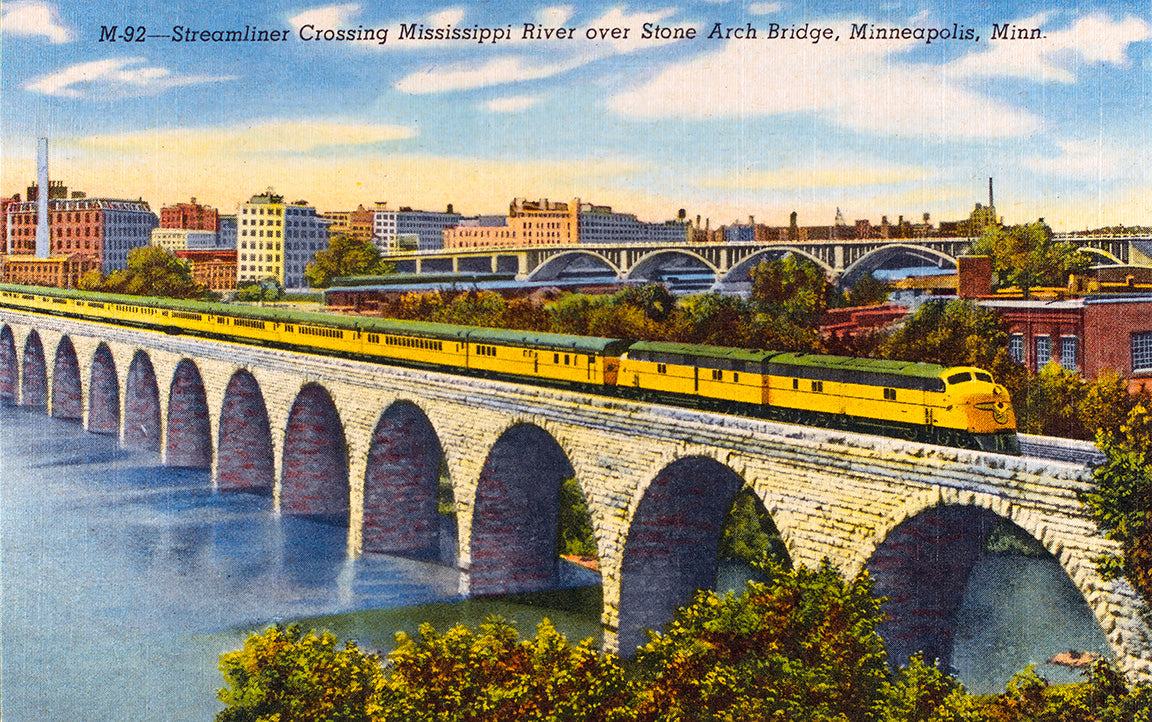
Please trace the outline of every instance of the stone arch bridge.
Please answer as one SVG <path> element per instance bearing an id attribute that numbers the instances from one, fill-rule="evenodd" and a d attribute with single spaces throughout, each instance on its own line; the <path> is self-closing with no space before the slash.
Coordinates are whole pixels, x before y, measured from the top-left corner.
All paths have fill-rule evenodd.
<path id="1" fill-rule="evenodd" d="M 211 468 L 218 489 L 270 493 L 281 513 L 310 515 L 347 526 L 349 553 L 429 554 L 439 547 L 435 490 L 443 463 L 453 484 L 459 534 L 458 557 L 463 591 L 477 595 L 541 589 L 554 582 L 558 488 L 563 477 L 575 476 L 591 511 L 603 578 L 605 647 L 627 653 L 644 640 L 643 628 L 660 628 L 696 589 L 714 585 L 719 530 L 737 492 L 752 488 L 776 524 L 793 562 L 814 566 L 826 558 L 849 575 L 868 568 L 887 601 L 884 634 L 894 661 L 916 651 L 950 661 L 956 607 L 979 549 L 994 522 L 1008 519 L 1036 539 L 1055 557 L 1084 597 L 1109 640 L 1118 664 L 1136 678 L 1152 678 L 1152 639 L 1147 608 L 1126 583 L 1100 579 L 1092 559 L 1116 546 L 1102 538 L 1076 499 L 1092 476 L 1084 466 L 1055 461 L 1001 456 L 640 403 L 586 394 L 124 328 L 0 309 L 0 401 L 43 409 L 54 417 L 77 420 L 92 432 L 117 435 L 125 446 L 155 450 L 167 465 Z"/>

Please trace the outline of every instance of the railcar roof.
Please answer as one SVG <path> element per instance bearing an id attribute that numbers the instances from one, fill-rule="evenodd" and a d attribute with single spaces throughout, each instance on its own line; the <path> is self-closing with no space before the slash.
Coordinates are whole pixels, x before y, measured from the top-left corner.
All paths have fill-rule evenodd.
<path id="1" fill-rule="evenodd" d="M 760 363 L 778 354 L 779 352 L 731 347 L 712 346 L 697 344 L 647 341 L 642 341 L 632 344 L 629 350 L 654 353 L 673 354 L 688 356 L 728 359 L 733 360 Z"/>
<path id="2" fill-rule="evenodd" d="M 914 362 L 799 353 L 786 353 L 777 355 L 769 363 L 804 367 L 847 370 L 869 373 L 892 374 L 920 378 L 938 378 L 945 370 L 944 366 L 932 363 Z"/>

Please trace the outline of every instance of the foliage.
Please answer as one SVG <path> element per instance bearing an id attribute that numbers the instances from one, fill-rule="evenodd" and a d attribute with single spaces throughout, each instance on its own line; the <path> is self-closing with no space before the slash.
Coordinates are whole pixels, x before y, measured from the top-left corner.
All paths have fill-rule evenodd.
<path id="1" fill-rule="evenodd" d="M 789 572 L 770 564 L 764 566 L 772 581 L 763 584 L 749 581 L 746 593 L 721 597 L 712 592 L 700 592 L 691 604 L 680 609 L 664 634 L 653 633 L 651 642 L 639 650 L 636 664 L 639 688 L 635 708 L 637 720 L 841 720 L 856 722 L 884 720 L 888 687 L 887 657 L 875 627 L 881 619 L 880 601 L 872 595 L 872 583 L 865 573 L 848 583 L 827 561 L 816 571 L 801 567 Z"/>
<path id="2" fill-rule="evenodd" d="M 330 241 L 327 249 L 315 253 L 313 261 L 308 264 L 304 274 L 311 286 L 315 288 L 326 288 L 334 277 L 351 275 L 383 274 L 391 272 L 394 268 L 390 263 L 382 262 L 379 249 L 370 241 L 360 241 L 346 235 L 337 235 Z"/>
<path id="3" fill-rule="evenodd" d="M 1099 561 L 1100 571 L 1107 577 L 1117 576 L 1122 572 L 1146 601 L 1152 604 L 1152 416 L 1143 401 L 1131 410 L 1124 424 L 1115 432 L 1104 430 L 1097 436 L 1097 444 L 1104 454 L 1106 461 L 1094 470 L 1095 484 L 1091 490 L 1081 494 L 1081 499 L 1100 528 L 1108 538 L 1119 541 L 1123 548 L 1123 559 L 1107 557 Z"/>
<path id="4" fill-rule="evenodd" d="M 756 564 L 768 556 L 784 567 L 790 566 L 790 559 L 786 548 L 770 517 L 750 487 L 744 487 L 737 495 L 722 529 L 717 554 L 721 559 L 737 559 L 749 564 Z"/>
<path id="5" fill-rule="evenodd" d="M 894 722 L 970 722 L 974 719 L 975 702 L 955 679 L 941 671 L 934 665 L 925 664 L 920 654 L 911 656 L 908 665 L 895 672 L 888 694 L 888 719 Z"/>
<path id="6" fill-rule="evenodd" d="M 1041 221 L 1030 224 L 1007 227 L 996 225 L 988 226 L 980 239 L 973 243 L 970 254 L 990 256 L 996 287 L 1017 286 L 1028 297 L 1032 288 L 1043 286 L 1066 286 L 1070 274 L 1082 272 L 1090 267 L 1091 261 L 1070 242 L 1054 242 L 1051 229 Z"/>
<path id="7" fill-rule="evenodd" d="M 1144 684 L 1130 688 L 1121 674 L 1104 662 L 1098 662 L 1087 672 L 1088 680 L 1083 684 L 1054 686 L 1049 684 L 1030 667 L 1014 676 L 1007 686 L 1006 693 L 974 705 L 967 718 L 975 722 L 1152 722 L 1152 685 Z"/>
<path id="8" fill-rule="evenodd" d="M 751 271 L 750 276 L 752 280 L 751 300 L 762 313 L 786 319 L 792 323 L 815 327 L 826 308 L 833 289 L 828 283 L 824 273 L 816 264 L 795 254 L 789 254 L 780 259 L 762 262 Z"/>
<path id="9" fill-rule="evenodd" d="M 572 720 L 607 721 L 628 719 L 629 688 L 623 670 L 614 657 L 599 653 L 589 639 L 573 647 L 546 619 L 538 626 L 536 638 L 521 642 L 513 626 L 496 616 L 485 621 L 476 634 L 460 625 L 441 635 L 429 625 L 422 625 L 417 640 L 402 634 L 397 635 L 399 646 L 390 656 L 390 673 L 386 685 L 387 705 L 379 720 L 400 721 L 483 720 L 487 722 L 519 722 L 523 720 Z"/>
<path id="10" fill-rule="evenodd" d="M 273 301 L 280 300 L 284 295 L 284 288 L 277 279 L 268 278 L 259 282 L 244 286 L 238 289 L 235 300 L 244 302 Z"/>
<path id="11" fill-rule="evenodd" d="M 562 481 L 559 493 L 559 510 L 557 526 L 558 552 L 562 555 L 573 555 L 585 557 L 597 557 L 597 548 L 589 510 L 578 482 L 572 476 Z"/>
<path id="12" fill-rule="evenodd" d="M 843 297 L 844 306 L 850 307 L 876 305 L 883 304 L 889 299 L 890 289 L 887 284 L 878 280 L 870 273 L 864 273 Z"/>
<path id="13" fill-rule="evenodd" d="M 381 710 L 380 697 L 383 673 L 377 659 L 358 650 L 354 642 L 348 642 L 341 650 L 332 634 L 317 635 L 313 630 L 304 635 L 298 624 L 285 628 L 278 626 L 270 628 L 262 634 L 251 634 L 242 649 L 224 654 L 219 665 L 227 686 L 219 690 L 218 697 L 227 707 L 216 716 L 217 722 L 273 722 L 279 720 L 330 720 L 334 722 L 349 722 L 372 719 Z"/>
<path id="14" fill-rule="evenodd" d="M 113 272 L 104 278 L 98 270 L 93 270 L 80 279 L 78 286 L 82 290 L 142 296 L 200 300 L 218 300 L 219 296 L 205 286 L 193 280 L 189 266 L 166 250 L 156 246 L 145 246 L 130 250 L 127 257 L 127 267 Z"/>

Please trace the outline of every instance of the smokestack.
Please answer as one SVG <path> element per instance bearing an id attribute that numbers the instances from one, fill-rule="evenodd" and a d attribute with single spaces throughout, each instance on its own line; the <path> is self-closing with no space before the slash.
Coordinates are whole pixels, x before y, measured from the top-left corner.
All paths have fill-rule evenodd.
<path id="1" fill-rule="evenodd" d="M 989 200 L 988 204 L 990 208 L 994 206 L 993 197 L 993 181 L 992 177 L 989 177 Z"/>
<path id="2" fill-rule="evenodd" d="M 37 214 L 36 247 L 35 254 L 37 258 L 47 258 L 50 254 L 51 242 L 48 218 L 48 203 L 49 187 L 48 164 L 48 138 L 39 138 L 38 143 L 38 179 Z"/>

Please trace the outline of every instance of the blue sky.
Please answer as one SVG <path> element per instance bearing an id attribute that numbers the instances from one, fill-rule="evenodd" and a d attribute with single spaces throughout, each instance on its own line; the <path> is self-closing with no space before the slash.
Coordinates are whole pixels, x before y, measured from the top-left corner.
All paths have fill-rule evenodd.
<path id="1" fill-rule="evenodd" d="M 1148 3 L 741 2 L 473 3 L 272 2 L 249 4 L 120 2 L 113 4 L 8 0 L 0 7 L 1 192 L 20 192 L 35 174 L 35 137 L 51 137 L 53 176 L 94 195 L 144 198 L 157 207 L 193 196 L 226 210 L 267 187 L 331 211 L 379 201 L 437 210 L 450 202 L 464 213 L 500 213 L 514 197 L 588 200 L 661 221 L 683 208 L 716 224 L 748 219 L 783 225 L 795 209 L 802 224 L 831 224 L 838 207 L 847 219 L 932 215 L 933 220 L 957 220 L 986 198 L 988 176 L 995 176 L 997 208 L 1009 223 L 1044 217 L 1059 231 L 1119 223 L 1152 225 L 1149 83 L 1152 76 L 1152 12 Z M 272 43 L 99 42 L 102 25 L 166 35 L 176 26 L 205 30 L 285 30 L 289 40 Z M 500 42 L 400 40 L 400 25 L 414 23 L 430 28 L 511 27 L 512 38 Z M 852 27 L 859 25 L 971 31 L 979 40 L 851 40 Z M 387 42 L 304 41 L 305 28 L 387 28 Z M 768 39 L 771 22 L 783 28 L 830 28 L 835 40 Z M 643 24 L 697 29 L 695 40 L 642 39 Z M 571 40 L 523 40 L 523 24 L 576 29 Z M 991 40 L 993 24 L 1041 29 L 1038 40 Z M 708 39 L 714 25 L 757 28 L 757 39 Z M 587 39 L 598 28 L 629 28 L 629 38 Z"/>

